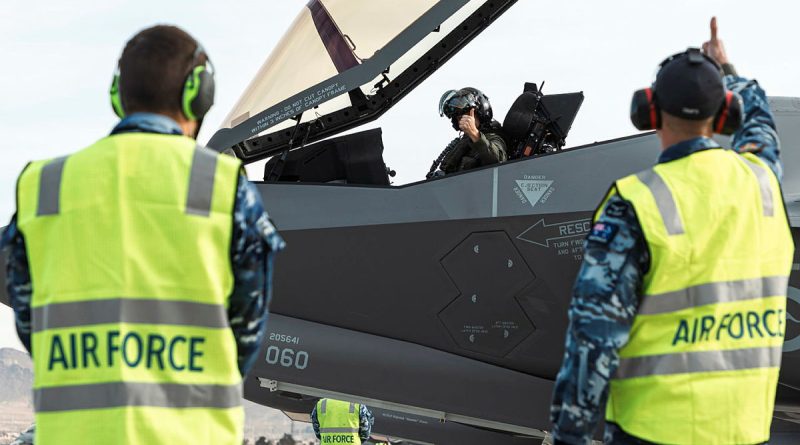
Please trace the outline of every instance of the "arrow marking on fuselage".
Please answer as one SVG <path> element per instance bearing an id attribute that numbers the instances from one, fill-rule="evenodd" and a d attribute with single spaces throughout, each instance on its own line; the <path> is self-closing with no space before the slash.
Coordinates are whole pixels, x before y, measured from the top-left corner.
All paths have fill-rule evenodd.
<path id="1" fill-rule="evenodd" d="M 572 238 L 584 236 L 588 233 L 591 227 L 591 219 L 587 218 L 578 220 L 563 222 L 552 224 L 547 224 L 543 218 L 539 220 L 516 237 L 518 239 L 533 244 L 548 248 L 550 247 L 550 242 L 562 239 Z M 534 231 L 533 236 L 525 236 Z M 535 237 L 537 239 L 530 239 Z"/>

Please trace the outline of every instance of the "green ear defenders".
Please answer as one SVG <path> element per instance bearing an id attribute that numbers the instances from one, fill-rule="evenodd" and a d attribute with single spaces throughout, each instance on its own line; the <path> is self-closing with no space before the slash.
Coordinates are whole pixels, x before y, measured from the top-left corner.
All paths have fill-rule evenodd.
<path id="1" fill-rule="evenodd" d="M 214 69 L 213 65 L 202 47 L 198 44 L 193 56 L 193 67 L 185 79 L 181 100 L 183 114 L 191 121 L 201 121 L 213 104 L 214 100 L 215 87 L 214 78 Z M 207 56 L 205 64 L 197 64 L 203 54 Z"/>
<path id="2" fill-rule="evenodd" d="M 122 105 L 121 96 L 119 90 L 119 68 L 117 68 L 113 77 L 112 84 L 110 90 L 110 96 L 112 108 L 117 116 L 124 119 L 125 114 Z"/>
<path id="3" fill-rule="evenodd" d="M 213 104 L 215 88 L 213 63 L 206 57 L 206 63 L 199 64 L 200 57 L 205 54 L 203 47 L 198 44 L 193 56 L 192 68 L 185 79 L 181 97 L 181 109 L 184 116 L 191 121 L 201 121 Z M 125 118 L 125 114 L 120 91 L 120 72 L 118 66 L 113 78 L 110 90 L 110 98 L 112 107 L 116 115 L 121 118 Z"/>

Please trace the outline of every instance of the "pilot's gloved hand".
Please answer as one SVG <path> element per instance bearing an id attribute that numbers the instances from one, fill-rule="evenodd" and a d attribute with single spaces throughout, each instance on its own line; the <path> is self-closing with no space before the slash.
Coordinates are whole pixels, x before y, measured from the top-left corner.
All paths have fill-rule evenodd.
<path id="1" fill-rule="evenodd" d="M 470 108 L 469 113 L 461 116 L 459 120 L 459 129 L 464 132 L 465 135 L 470 138 L 473 143 L 480 139 L 480 132 L 477 126 L 475 115 L 475 108 Z"/>

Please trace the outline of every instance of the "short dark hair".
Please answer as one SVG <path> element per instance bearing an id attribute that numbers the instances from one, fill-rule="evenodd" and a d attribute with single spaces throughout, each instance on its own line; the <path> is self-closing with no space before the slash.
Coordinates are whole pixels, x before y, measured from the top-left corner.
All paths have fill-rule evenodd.
<path id="1" fill-rule="evenodd" d="M 193 37 L 178 27 L 165 25 L 157 25 L 141 31 L 128 41 L 119 60 L 119 87 L 123 108 L 127 114 L 135 112 L 180 113 L 182 109 L 181 98 L 186 77 L 193 67 L 194 60 L 198 44 Z"/>

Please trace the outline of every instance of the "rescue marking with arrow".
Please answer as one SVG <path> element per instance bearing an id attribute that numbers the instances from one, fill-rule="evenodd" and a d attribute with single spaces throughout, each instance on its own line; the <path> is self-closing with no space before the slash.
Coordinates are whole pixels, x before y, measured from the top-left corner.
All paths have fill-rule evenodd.
<path id="1" fill-rule="evenodd" d="M 587 218 L 550 224 L 548 224 L 543 217 L 516 237 L 519 240 L 545 248 L 556 248 L 556 254 L 560 256 L 567 255 L 572 255 L 575 260 L 582 260 L 583 252 L 583 239 L 592 229 L 591 218 Z"/>

